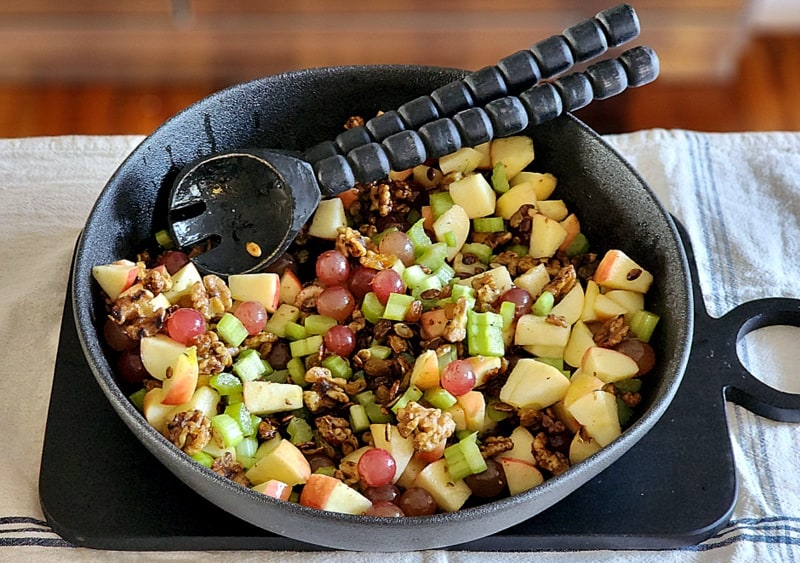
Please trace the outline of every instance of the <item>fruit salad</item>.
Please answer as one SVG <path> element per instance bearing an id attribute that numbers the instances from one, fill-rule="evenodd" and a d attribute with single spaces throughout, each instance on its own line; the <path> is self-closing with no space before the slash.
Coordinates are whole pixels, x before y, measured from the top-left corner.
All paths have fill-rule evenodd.
<path id="1" fill-rule="evenodd" d="M 93 275 L 102 291 L 108 311 L 102 330 L 115 359 L 120 382 L 148 422 L 194 461 L 264 495 L 322 510 L 382 517 L 418 516 L 453 511 L 528 491 L 586 459 L 616 439 L 635 414 L 657 356 L 649 342 L 659 320 L 648 308 L 647 294 L 654 276 L 620 249 L 594 248 L 567 202 L 557 198 L 557 177 L 528 169 L 534 159 L 533 141 L 516 135 L 457 152 L 322 201 L 314 215 L 287 252 L 266 271 L 223 278 L 199 273 L 191 258 L 203 248 L 175 249 L 163 232 L 155 238 L 160 242 L 136 257 L 94 267 Z"/>

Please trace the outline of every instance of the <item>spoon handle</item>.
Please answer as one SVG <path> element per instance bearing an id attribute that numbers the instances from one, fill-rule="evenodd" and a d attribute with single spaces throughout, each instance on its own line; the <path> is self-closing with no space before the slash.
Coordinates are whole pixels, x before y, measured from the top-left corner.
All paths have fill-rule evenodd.
<path id="1" fill-rule="evenodd" d="M 520 92 L 544 80 L 552 78 L 569 70 L 573 65 L 591 60 L 612 48 L 625 44 L 639 35 L 640 29 L 638 17 L 634 9 L 626 4 L 619 4 L 566 29 L 559 35 L 554 35 L 535 44 L 529 49 L 519 51 L 500 60 L 497 65 L 485 67 L 437 89 L 430 94 L 419 97 L 371 119 L 361 126 L 351 128 L 338 135 L 335 140 L 320 143 L 305 152 L 304 159 L 313 165 L 326 158 L 340 154 L 347 154 L 355 148 L 373 142 L 380 142 L 389 136 L 408 129 L 416 129 L 425 124 L 501 97 Z"/>
<path id="2" fill-rule="evenodd" d="M 531 125 L 537 125 L 555 118 L 563 113 L 580 109 L 595 99 L 605 99 L 620 93 L 629 87 L 638 87 L 652 82 L 659 74 L 659 58 L 650 47 L 640 46 L 626 51 L 618 58 L 605 60 L 591 65 L 584 71 L 565 75 L 553 81 L 532 86 L 517 96 L 506 96 L 492 100 L 481 107 L 472 107 L 459 111 L 452 117 L 439 118 L 424 124 L 415 130 L 403 130 L 390 135 L 380 142 L 371 142 L 354 148 L 345 155 L 336 154 L 320 161 L 314 166 L 318 183 L 324 195 L 335 195 L 353 187 L 356 182 L 365 183 L 378 180 L 387 176 L 391 170 L 404 170 L 421 164 L 430 158 L 436 158 L 453 152 L 463 147 L 472 147 L 496 138 L 510 136 L 521 132 Z"/>

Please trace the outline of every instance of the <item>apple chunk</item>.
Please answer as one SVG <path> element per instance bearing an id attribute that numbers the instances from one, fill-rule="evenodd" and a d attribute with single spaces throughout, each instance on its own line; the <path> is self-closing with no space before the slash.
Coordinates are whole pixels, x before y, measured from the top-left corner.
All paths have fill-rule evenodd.
<path id="1" fill-rule="evenodd" d="M 535 153 L 532 139 L 528 136 L 518 135 L 494 139 L 490 145 L 490 151 L 492 166 L 501 163 L 505 166 L 507 178 L 513 178 L 534 160 Z"/>
<path id="2" fill-rule="evenodd" d="M 262 304 L 269 313 L 275 312 L 280 304 L 280 298 L 281 280 L 277 273 L 254 273 L 250 274 L 238 274 L 229 276 L 228 283 L 232 299 L 239 301 L 256 301 Z"/>
<path id="3" fill-rule="evenodd" d="M 460 509 L 472 494 L 468 485 L 462 480 L 454 480 L 448 471 L 446 459 L 442 458 L 428 465 L 422 469 L 413 482 L 414 486 L 423 488 L 431 495 L 441 509 L 447 512 L 454 512 Z"/>
<path id="4" fill-rule="evenodd" d="M 439 160 L 439 167 L 443 174 L 447 174 L 451 172 L 459 172 L 463 174 L 467 174 L 475 170 L 482 162 L 484 158 L 484 154 L 474 148 L 468 147 L 462 147 L 462 148 L 448 155 L 442 156 Z"/>
<path id="5" fill-rule="evenodd" d="M 609 289 L 619 289 L 635 291 L 641 293 L 647 293 L 654 279 L 652 274 L 643 268 L 621 250 L 613 249 L 607 252 L 598 265 L 593 280 L 601 287 Z"/>
<path id="6" fill-rule="evenodd" d="M 526 408 L 541 409 L 551 405 L 563 398 L 571 384 L 561 371 L 551 365 L 543 363 L 531 358 L 521 358 L 515 366 L 501 390 L 499 396 L 500 400 L 517 408 Z"/>
<path id="7" fill-rule="evenodd" d="M 138 267 L 134 262 L 127 260 L 119 260 L 109 264 L 99 265 L 92 267 L 92 275 L 111 300 L 116 300 L 121 293 L 133 285 L 137 279 L 138 273 Z"/>
<path id="8" fill-rule="evenodd" d="M 450 262 L 460 250 L 468 238 L 470 230 L 470 218 L 467 213 L 461 205 L 454 204 L 440 215 L 433 223 L 433 230 L 439 243 L 447 241 L 447 233 L 451 233 L 454 238 L 454 243 L 452 246 L 448 245 L 446 257 Z"/>
<path id="9" fill-rule="evenodd" d="M 372 502 L 366 497 L 337 478 L 318 473 L 311 475 L 302 490 L 299 501 L 301 505 L 322 510 L 333 512 L 357 515 L 363 514 L 372 506 Z"/>
<path id="10" fill-rule="evenodd" d="M 495 211 L 496 201 L 496 195 L 491 186 L 482 174 L 478 173 L 472 173 L 450 184 L 449 191 L 451 197 L 454 203 L 462 207 L 470 219 L 492 215 Z"/>
<path id="11" fill-rule="evenodd" d="M 438 362 L 438 357 L 435 350 L 426 350 L 419 355 L 414 364 L 410 378 L 410 384 L 415 385 L 423 391 L 438 386 L 440 382 L 440 374 Z"/>
<path id="12" fill-rule="evenodd" d="M 632 378 L 638 373 L 639 368 L 637 363 L 629 356 L 621 352 L 612 349 L 593 346 L 585 351 L 581 364 L 581 370 L 586 373 L 593 375 L 604 382 L 611 383 Z"/>
<path id="13" fill-rule="evenodd" d="M 167 369 L 165 378 L 162 385 L 163 393 L 162 403 L 169 405 L 178 405 L 188 402 L 192 397 L 196 389 L 199 375 L 199 370 L 196 347 L 192 346 L 178 356 L 173 364 Z"/>
<path id="14" fill-rule="evenodd" d="M 173 283 L 171 289 L 163 293 L 172 304 L 177 303 L 181 297 L 191 294 L 196 283 L 203 284 L 202 277 L 193 262 L 189 262 L 174 274 L 171 277 Z"/>
<path id="15" fill-rule="evenodd" d="M 548 258 L 553 256 L 567 236 L 567 231 L 559 222 L 537 212 L 533 217 L 531 231 L 529 250 L 530 256 L 534 258 Z"/>
<path id="16" fill-rule="evenodd" d="M 281 500 L 288 501 L 292 491 L 292 487 L 285 483 L 276 479 L 272 479 L 251 487 L 254 490 L 260 492 L 268 496 Z"/>
<path id="17" fill-rule="evenodd" d="M 174 363 L 177 358 L 187 350 L 186 346 L 176 341 L 164 334 L 158 334 L 150 337 L 143 337 L 140 342 L 140 358 L 147 372 L 156 379 L 161 380 L 165 380 L 167 368 Z"/>
<path id="18" fill-rule="evenodd" d="M 245 405 L 250 412 L 257 415 L 264 415 L 295 410 L 303 407 L 303 390 L 301 386 L 293 384 L 258 380 L 243 382 L 243 400 Z"/>
<path id="19" fill-rule="evenodd" d="M 606 446 L 621 434 L 621 429 L 616 398 L 613 394 L 601 390 L 597 390 L 586 394 L 574 401 L 567 409 L 584 428 L 589 435 L 602 447 Z"/>
<path id="20" fill-rule="evenodd" d="M 311 467 L 303 453 L 293 444 L 288 440 L 281 438 L 275 446 L 256 461 L 254 465 L 245 473 L 247 477 L 255 486 L 273 479 L 281 481 L 291 486 L 305 483 L 311 476 Z"/>
<path id="21" fill-rule="evenodd" d="M 543 483 L 544 479 L 543 475 L 535 465 L 522 460 L 506 457 L 496 458 L 500 463 L 505 475 L 510 496 L 516 495 L 531 489 Z"/>
<path id="22" fill-rule="evenodd" d="M 308 230 L 308 235 L 328 240 L 335 240 L 337 236 L 339 227 L 347 227 L 347 218 L 343 203 L 341 199 L 336 197 L 329 199 L 324 199 L 320 201 L 315 212 Z"/>

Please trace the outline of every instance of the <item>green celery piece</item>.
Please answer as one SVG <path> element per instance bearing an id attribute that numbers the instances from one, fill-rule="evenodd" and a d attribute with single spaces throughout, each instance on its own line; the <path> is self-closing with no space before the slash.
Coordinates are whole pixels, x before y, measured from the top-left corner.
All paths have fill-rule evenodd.
<path id="1" fill-rule="evenodd" d="M 423 392 L 415 385 L 410 385 L 403 394 L 391 408 L 392 412 L 397 413 L 397 411 L 406 406 L 410 402 L 415 402 L 420 400 L 423 394 Z"/>
<path id="2" fill-rule="evenodd" d="M 573 239 L 567 247 L 565 252 L 568 257 L 578 256 L 588 252 L 590 248 L 589 242 L 586 236 L 582 233 L 578 233 Z"/>
<path id="3" fill-rule="evenodd" d="M 336 354 L 325 357 L 322 361 L 322 365 L 330 370 L 333 376 L 339 378 L 348 379 L 352 376 L 353 371 L 348 360 Z"/>
<path id="4" fill-rule="evenodd" d="M 544 357 L 536 357 L 535 359 L 540 362 L 550 365 L 561 371 L 564 371 L 564 367 L 563 358 L 556 357 L 552 358 Z"/>
<path id="5" fill-rule="evenodd" d="M 313 430 L 307 421 L 299 417 L 293 417 L 287 425 L 286 430 L 290 437 L 290 441 L 295 445 L 312 441 L 313 439 Z"/>
<path id="6" fill-rule="evenodd" d="M 448 191 L 442 191 L 429 194 L 429 198 L 431 209 L 434 218 L 435 220 L 454 205 L 454 203 Z"/>
<path id="7" fill-rule="evenodd" d="M 371 402 L 374 402 L 375 398 L 374 392 L 368 389 L 355 395 L 354 398 L 359 405 L 365 405 Z"/>
<path id="8" fill-rule="evenodd" d="M 469 355 L 499 356 L 501 357 L 505 355 L 505 349 L 503 335 L 503 320 L 501 315 L 491 312 L 479 313 L 470 309 L 468 312 L 467 331 L 468 351 Z"/>
<path id="9" fill-rule="evenodd" d="M 233 347 L 238 347 L 245 339 L 249 333 L 240 320 L 231 313 L 225 313 L 217 324 L 216 331 L 226 344 Z"/>
<path id="10" fill-rule="evenodd" d="M 470 299 L 475 299 L 476 291 L 471 287 L 467 285 L 461 284 L 453 284 L 451 296 L 455 302 L 459 297 L 466 297 Z"/>
<path id="11" fill-rule="evenodd" d="M 445 242 L 436 242 L 438 243 L 433 243 L 424 249 L 421 253 L 417 255 L 416 263 L 422 266 L 432 272 L 438 269 L 443 264 L 444 264 L 447 257 L 448 247 Z"/>
<path id="12" fill-rule="evenodd" d="M 617 397 L 616 400 L 618 411 L 618 418 L 621 426 L 626 426 L 633 414 L 633 409 L 628 405 L 619 397 Z"/>
<path id="13" fill-rule="evenodd" d="M 293 357 L 301 357 L 308 356 L 317 352 L 318 352 L 323 343 L 323 337 L 320 335 L 314 335 L 303 339 L 290 342 L 290 352 Z"/>
<path id="14" fill-rule="evenodd" d="M 524 245 L 515 244 L 513 245 L 509 245 L 506 249 L 507 251 L 511 251 L 515 253 L 520 257 L 527 256 L 529 253 L 529 247 Z"/>
<path id="15" fill-rule="evenodd" d="M 255 434 L 257 427 L 253 427 L 251 414 L 244 403 L 237 403 L 226 406 L 224 413 L 232 417 L 236 421 L 239 426 L 241 431 L 244 436 L 251 436 Z"/>
<path id="16" fill-rule="evenodd" d="M 403 321 L 407 314 L 411 305 L 415 299 L 413 296 L 399 293 L 390 293 L 382 317 L 383 318 L 396 321 Z"/>
<path id="17" fill-rule="evenodd" d="M 292 321 L 286 323 L 284 329 L 286 338 L 292 341 L 296 341 L 304 339 L 309 336 L 306 327 L 296 322 Z"/>
<path id="18" fill-rule="evenodd" d="M 205 467 L 210 468 L 214 461 L 214 457 L 207 453 L 202 451 L 200 451 L 195 453 L 190 456 L 192 459 Z"/>
<path id="19" fill-rule="evenodd" d="M 361 433 L 369 429 L 370 421 L 365 406 L 361 404 L 352 404 L 349 409 L 349 414 L 351 429 L 354 433 Z"/>
<path id="20" fill-rule="evenodd" d="M 312 314 L 305 318 L 304 324 L 307 335 L 313 335 L 317 334 L 324 335 L 329 329 L 338 324 L 336 320 L 330 317 L 322 315 L 316 315 Z"/>
<path id="21" fill-rule="evenodd" d="M 549 315 L 554 305 L 555 299 L 553 294 L 549 291 L 543 291 L 539 296 L 532 306 L 531 313 L 537 316 L 544 317 Z"/>
<path id="22" fill-rule="evenodd" d="M 321 466 L 316 469 L 313 473 L 319 474 L 323 474 L 331 477 L 335 477 L 336 467 L 334 466 L 331 465 L 327 466 Z M 292 501 L 290 496 L 290 502 L 295 502 L 296 504 L 299 500 Z M 294 490 L 293 493 L 294 495 Z"/>
<path id="23" fill-rule="evenodd" d="M 630 392 L 635 393 L 640 391 L 642 386 L 642 380 L 637 378 L 632 378 L 614 382 L 614 386 L 622 393 Z"/>
<path id="24" fill-rule="evenodd" d="M 243 394 L 243 390 L 239 389 L 241 390 L 231 392 L 227 394 L 226 399 L 228 404 L 242 403 L 244 401 Z"/>
<path id="25" fill-rule="evenodd" d="M 450 344 L 445 346 L 440 346 L 437 350 L 437 355 L 438 365 L 440 372 L 444 369 L 446 365 L 458 359 L 458 353 L 457 349 L 455 345 Z"/>
<path id="26" fill-rule="evenodd" d="M 249 458 L 252 460 L 255 456 L 258 446 L 258 441 L 256 437 L 252 436 L 247 436 L 235 447 L 237 461 L 239 461 L 243 458 Z"/>
<path id="27" fill-rule="evenodd" d="M 305 375 L 306 371 L 304 361 L 299 357 L 292 357 L 287 364 L 287 369 L 292 383 L 303 386 L 307 386 L 308 384 L 305 380 Z"/>
<path id="28" fill-rule="evenodd" d="M 475 256 L 482 264 L 489 264 L 492 254 L 492 248 L 482 243 L 467 243 L 463 245 L 461 250 L 462 254 L 470 254 Z"/>
<path id="29" fill-rule="evenodd" d="M 432 242 L 430 238 L 424 230 L 424 219 L 419 219 L 410 227 L 406 233 L 411 240 L 414 246 L 416 255 L 419 255 L 425 249 L 430 246 L 431 246 Z"/>
<path id="30" fill-rule="evenodd" d="M 457 443 L 447 447 L 444 451 L 444 455 L 450 475 L 454 479 L 458 480 L 473 474 L 481 473 L 487 469 L 486 463 L 480 451 L 477 441 L 477 433 L 472 432 Z"/>
<path id="31" fill-rule="evenodd" d="M 261 377 L 260 379 L 265 381 L 269 381 L 277 383 L 288 383 L 290 378 L 289 373 L 287 369 L 281 370 L 273 370 L 266 374 Z"/>
<path id="32" fill-rule="evenodd" d="M 384 306 L 377 297 L 374 292 L 368 292 L 364 297 L 361 308 L 362 313 L 367 321 L 373 324 L 377 323 L 383 316 L 385 307 Z"/>
<path id="33" fill-rule="evenodd" d="M 405 269 L 402 274 L 402 278 L 407 287 L 413 289 L 419 285 L 429 276 L 421 266 L 417 264 L 413 264 Z"/>
<path id="34" fill-rule="evenodd" d="M 492 168 L 491 182 L 492 186 L 495 191 L 501 194 L 506 192 L 510 189 L 509 180 L 508 181 L 505 165 L 501 162 L 497 162 Z"/>
<path id="35" fill-rule="evenodd" d="M 635 312 L 631 317 L 630 328 L 636 338 L 644 342 L 649 342 L 650 339 L 660 319 L 659 315 L 643 309 Z"/>
<path id="36" fill-rule="evenodd" d="M 501 303 L 501 304 L 499 313 L 503 319 L 504 328 L 509 328 L 514 321 L 516 311 L 516 304 L 510 301 L 505 301 Z"/>
<path id="37" fill-rule="evenodd" d="M 144 397 L 147 391 L 143 387 L 129 395 L 129 399 L 134 406 L 141 412 L 143 409 Z"/>
<path id="38" fill-rule="evenodd" d="M 455 233 L 452 231 L 448 231 L 443 234 L 444 242 L 450 248 L 454 248 L 457 244 L 457 239 Z"/>
<path id="39" fill-rule="evenodd" d="M 209 385 L 223 396 L 230 395 L 231 393 L 242 392 L 242 381 L 234 374 L 227 372 L 221 372 L 210 377 L 209 381 Z"/>
<path id="40" fill-rule="evenodd" d="M 240 352 L 235 363 L 233 365 L 233 372 L 243 381 L 252 381 L 257 379 L 268 371 L 267 370 L 257 350 L 253 349 L 245 349 Z"/>
<path id="41" fill-rule="evenodd" d="M 168 231 L 166 230 L 160 230 L 155 233 L 155 239 L 157 244 L 163 249 L 168 250 L 174 248 L 174 243 Z"/>
<path id="42" fill-rule="evenodd" d="M 504 221 L 502 217 L 493 216 L 491 217 L 478 217 L 473 220 L 473 231 L 480 233 L 488 233 L 501 232 L 505 230 Z"/>
<path id="43" fill-rule="evenodd" d="M 457 398 L 446 390 L 440 387 L 433 387 L 426 390 L 423 395 L 422 399 L 428 402 L 432 406 L 444 411 L 456 404 Z"/>
<path id="44" fill-rule="evenodd" d="M 443 285 L 448 283 L 454 278 L 455 274 L 455 270 L 445 261 L 440 267 L 432 273 L 438 278 L 439 278 Z"/>
<path id="45" fill-rule="evenodd" d="M 511 413 L 503 411 L 497 410 L 493 404 L 498 401 L 489 401 L 486 408 L 486 414 L 489 419 L 495 422 L 499 422 L 509 417 Z"/>
<path id="46" fill-rule="evenodd" d="M 379 359 L 388 359 L 392 353 L 392 349 L 388 346 L 380 345 L 376 344 L 372 344 L 368 349 L 370 351 L 370 355 Z"/>
<path id="47" fill-rule="evenodd" d="M 211 418 L 212 433 L 215 437 L 218 443 L 221 443 L 223 448 L 234 447 L 240 443 L 244 437 L 244 435 L 238 423 L 233 417 L 228 414 L 222 413 Z"/>
<path id="48" fill-rule="evenodd" d="M 386 412 L 381 405 L 374 402 L 371 402 L 364 405 L 365 411 L 371 423 L 384 424 L 394 421 L 391 412 Z"/>
<path id="49" fill-rule="evenodd" d="M 419 298 L 421 294 L 429 290 L 441 290 L 443 286 L 442 282 L 436 275 L 432 274 L 428 276 L 412 289 L 412 296 Z"/>

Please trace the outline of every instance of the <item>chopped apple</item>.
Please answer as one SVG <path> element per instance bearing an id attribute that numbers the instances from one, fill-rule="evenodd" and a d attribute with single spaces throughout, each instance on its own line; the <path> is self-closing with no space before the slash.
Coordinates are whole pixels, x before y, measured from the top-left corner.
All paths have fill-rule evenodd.
<path id="1" fill-rule="evenodd" d="M 463 279 L 458 280 L 456 283 L 469 286 L 477 289 L 481 285 L 485 283 L 489 283 L 489 276 L 494 288 L 501 294 L 513 287 L 513 282 L 506 266 L 502 265 Z"/>
<path id="2" fill-rule="evenodd" d="M 613 301 L 625 309 L 625 322 L 630 325 L 630 321 L 636 311 L 643 310 L 645 305 L 644 294 L 637 292 L 626 290 L 610 290 L 604 294 L 607 298 Z"/>
<path id="3" fill-rule="evenodd" d="M 471 365 L 476 377 L 476 381 L 474 387 L 479 387 L 487 382 L 500 368 L 502 364 L 501 358 L 496 356 L 483 356 L 479 355 L 466 357 L 465 361 Z"/>
<path id="4" fill-rule="evenodd" d="M 574 434 L 580 430 L 581 426 L 569 412 L 566 408 L 563 399 L 553 404 L 551 408 L 557 419 L 562 422 L 570 433 Z"/>
<path id="5" fill-rule="evenodd" d="M 438 386 L 440 382 L 440 374 L 437 354 L 435 350 L 426 350 L 417 357 L 414 364 L 410 378 L 410 384 L 415 385 L 420 389 L 424 391 Z"/>
<path id="6" fill-rule="evenodd" d="M 501 138 L 497 138 L 491 141 L 490 148 L 491 161 L 493 166 L 500 162 L 505 166 L 507 178 L 512 178 L 518 174 L 534 160 L 534 146 L 531 138 L 527 136 L 518 135 Z"/>
<path id="7" fill-rule="evenodd" d="M 557 186 L 557 179 L 552 173 L 543 173 L 527 171 L 523 171 L 513 177 L 510 182 L 511 186 L 526 182 L 531 183 L 535 189 L 537 200 L 546 200 L 551 196 Z"/>
<path id="8" fill-rule="evenodd" d="M 561 222 L 568 216 L 568 208 L 563 200 L 537 200 L 537 211 L 553 220 Z"/>
<path id="9" fill-rule="evenodd" d="M 158 293 L 149 303 L 150 308 L 154 311 L 156 311 L 159 309 L 167 309 L 172 305 L 167 298 L 163 293 Z"/>
<path id="10" fill-rule="evenodd" d="M 328 240 L 335 240 L 338 233 L 338 229 L 347 226 L 347 219 L 343 203 L 341 199 L 336 197 L 329 199 L 324 199 L 320 201 L 314 214 L 307 233 L 311 236 Z"/>
<path id="11" fill-rule="evenodd" d="M 549 218 L 537 212 L 533 217 L 531 231 L 529 253 L 532 258 L 548 258 L 553 256 L 566 237 L 566 231 L 559 222 Z"/>
<path id="12" fill-rule="evenodd" d="M 442 175 L 441 171 L 435 168 L 423 164 L 417 166 L 412 169 L 413 178 L 417 183 L 421 184 L 424 188 L 429 189 L 437 186 L 441 183 Z"/>
<path id="13" fill-rule="evenodd" d="M 539 358 L 551 358 L 555 359 L 563 357 L 565 346 L 557 346 L 533 344 L 522 346 L 523 349 L 533 356 Z"/>
<path id="14" fill-rule="evenodd" d="M 92 275 L 106 294 L 112 300 L 116 300 L 121 293 L 130 287 L 136 282 L 139 270 L 136 264 L 129 260 L 119 260 L 109 264 L 99 265 L 92 267 Z"/>
<path id="15" fill-rule="evenodd" d="M 489 183 L 483 175 L 479 173 L 472 173 L 450 184 L 449 191 L 451 197 L 454 203 L 462 207 L 470 219 L 492 215 L 495 211 L 496 201 L 496 194 Z"/>
<path id="16" fill-rule="evenodd" d="M 531 345 L 554 347 L 560 348 L 562 352 L 568 342 L 570 334 L 570 327 L 548 322 L 546 317 L 539 316 L 531 314 L 524 314 L 518 318 L 514 341 L 516 345 L 522 346 Z"/>
<path id="17" fill-rule="evenodd" d="M 404 471 L 414 453 L 413 436 L 403 437 L 395 425 L 389 424 L 371 424 L 370 429 L 375 447 L 384 449 L 390 453 L 395 461 L 396 465 L 395 482 Z"/>
<path id="18" fill-rule="evenodd" d="M 596 346 L 592 346 L 585 351 L 581 365 L 581 370 L 586 373 L 594 375 L 605 383 L 611 383 L 632 378 L 638 373 L 639 368 L 637 363 L 629 356 L 621 352 L 608 348 L 604 348 Z"/>
<path id="19" fill-rule="evenodd" d="M 254 415 L 264 415 L 295 410 L 303 407 L 303 389 L 300 385 L 259 380 L 243 381 L 243 401 L 248 410 Z"/>
<path id="20" fill-rule="evenodd" d="M 167 424 L 172 418 L 172 413 L 175 407 L 171 405 L 165 405 L 162 401 L 164 393 L 162 388 L 156 387 L 148 390 L 144 397 L 142 411 L 145 418 L 149 424 L 162 434 L 166 434 Z"/>
<path id="21" fill-rule="evenodd" d="M 530 431 L 526 428 L 518 425 L 511 433 L 509 437 L 513 445 L 512 449 L 501 453 L 496 457 L 505 457 L 520 460 L 535 465 L 536 462 L 532 452 L 534 437 Z"/>
<path id="22" fill-rule="evenodd" d="M 285 501 L 289 500 L 292 491 L 292 487 L 286 483 L 276 479 L 271 479 L 252 487 L 253 490 L 274 498 Z"/>
<path id="23" fill-rule="evenodd" d="M 288 440 L 279 437 L 276 444 L 269 444 L 269 451 L 257 459 L 253 466 L 245 474 L 252 484 L 257 485 L 275 479 L 283 482 L 290 486 L 306 483 L 312 474 L 309 462 L 300 450 Z"/>
<path id="24" fill-rule="evenodd" d="M 595 308 L 595 304 L 597 297 L 599 294 L 599 286 L 592 280 L 587 280 L 586 287 L 584 293 L 584 304 L 581 316 L 582 321 L 587 322 L 597 320 L 597 314 Z"/>
<path id="25" fill-rule="evenodd" d="M 412 486 L 414 481 L 419 474 L 431 461 L 422 457 L 418 451 L 412 457 L 406 466 L 404 471 L 397 480 L 395 484 L 399 487 L 406 489 Z M 442 454 L 437 459 L 441 458 L 443 454 L 443 448 L 441 449 Z"/>
<path id="26" fill-rule="evenodd" d="M 621 250 L 613 249 L 608 251 L 598 265 L 593 280 L 601 287 L 609 289 L 623 289 L 643 293 L 647 293 L 653 281 L 653 277 L 651 273 L 640 266 Z"/>
<path id="27" fill-rule="evenodd" d="M 465 430 L 472 432 L 483 432 L 486 410 L 486 406 L 484 394 L 479 391 L 473 390 L 457 397 L 457 404 L 461 406 L 464 412 L 465 418 Z"/>
<path id="28" fill-rule="evenodd" d="M 423 488 L 432 496 L 439 508 L 447 512 L 454 512 L 460 509 L 472 494 L 468 485 L 462 480 L 454 480 L 448 471 L 446 459 L 439 459 L 423 468 L 414 480 L 414 486 Z"/>
<path id="29" fill-rule="evenodd" d="M 579 320 L 583 309 L 584 297 L 584 291 L 581 283 L 575 283 L 574 287 L 551 309 L 551 314 L 562 317 L 569 326 Z"/>
<path id="30" fill-rule="evenodd" d="M 540 263 L 514 279 L 514 284 L 518 287 L 524 289 L 535 299 L 540 295 L 542 290 L 550 281 L 550 276 L 544 263 Z"/>
<path id="31" fill-rule="evenodd" d="M 474 148 L 468 147 L 464 147 L 454 152 L 439 158 L 439 167 L 443 174 L 447 174 L 451 172 L 459 172 L 462 174 L 467 174 L 475 170 L 482 162 L 484 158 L 484 154 Z"/>
<path id="32" fill-rule="evenodd" d="M 605 447 L 621 434 L 621 429 L 616 398 L 613 394 L 600 390 L 596 390 L 581 397 L 566 408 L 585 429 L 588 435 L 595 439 L 600 446 Z"/>
<path id="33" fill-rule="evenodd" d="M 477 167 L 478 169 L 483 170 L 492 170 L 491 154 L 490 153 L 491 141 L 489 141 L 475 146 L 474 149 L 480 153 L 482 158 Z"/>
<path id="34" fill-rule="evenodd" d="M 536 205 L 537 202 L 535 188 L 529 183 L 521 183 L 513 186 L 506 192 L 497 199 L 496 208 L 496 213 L 507 221 L 523 205 Z"/>
<path id="35" fill-rule="evenodd" d="M 531 489 L 543 483 L 544 479 L 543 475 L 535 465 L 522 460 L 506 457 L 499 457 L 498 459 L 504 472 L 510 496 L 522 493 Z"/>
<path id="36" fill-rule="evenodd" d="M 576 368 L 580 366 L 585 351 L 590 347 L 595 346 L 593 335 L 591 331 L 583 321 L 577 320 L 572 326 L 569 339 L 563 353 L 563 360 L 571 367 Z"/>
<path id="37" fill-rule="evenodd" d="M 452 260 L 466 242 L 470 232 L 470 218 L 462 206 L 458 204 L 454 204 L 440 215 L 433 223 L 433 230 L 439 242 L 446 242 L 448 237 L 448 233 L 452 233 L 453 245 L 448 244 L 446 257 L 448 261 Z"/>
<path id="38" fill-rule="evenodd" d="M 563 399 L 564 406 L 568 407 L 579 398 L 596 390 L 601 389 L 606 383 L 591 373 L 586 372 L 579 368 L 571 375 L 570 384 Z"/>
<path id="39" fill-rule="evenodd" d="M 456 432 L 461 432 L 467 430 L 467 425 L 466 414 L 464 410 L 463 406 L 457 402 L 447 409 L 447 413 L 449 413 L 455 425 Z"/>
<path id="40" fill-rule="evenodd" d="M 179 405 L 188 402 L 192 397 L 197 387 L 199 370 L 196 347 L 193 346 L 188 348 L 176 358 L 166 371 L 166 376 L 162 383 L 163 392 L 162 403 L 169 405 Z"/>
<path id="41" fill-rule="evenodd" d="M 499 396 L 500 400 L 517 408 L 525 408 L 542 409 L 564 398 L 570 384 L 568 380 L 561 371 L 551 365 L 529 358 L 521 358 L 515 366 L 501 390 Z"/>
<path id="42" fill-rule="evenodd" d="M 265 325 L 264 329 L 282 338 L 286 336 L 285 332 L 287 324 L 298 320 L 301 312 L 299 308 L 287 303 L 282 303 L 275 312 L 269 319 Z"/>
<path id="43" fill-rule="evenodd" d="M 564 240 L 558 250 L 565 252 L 571 243 L 580 231 L 580 221 L 574 213 L 569 213 L 560 223 L 565 230 L 567 234 Z"/>
<path id="44" fill-rule="evenodd" d="M 231 294 L 232 299 L 239 301 L 258 301 L 270 313 L 274 313 L 281 303 L 280 298 L 281 280 L 277 273 L 267 272 L 263 273 L 237 274 L 228 276 L 228 284 Z"/>
<path id="45" fill-rule="evenodd" d="M 605 321 L 627 313 L 626 309 L 602 293 L 598 293 L 595 298 L 594 308 L 596 320 Z"/>
<path id="46" fill-rule="evenodd" d="M 599 443 L 591 437 L 589 440 L 584 440 L 579 431 L 573 437 L 569 447 L 568 457 L 571 465 L 574 465 L 583 461 L 602 449 Z"/>
<path id="47" fill-rule="evenodd" d="M 184 266 L 171 276 L 172 282 L 172 288 L 164 293 L 171 303 L 176 304 L 181 297 L 191 294 L 196 283 L 203 284 L 202 277 L 193 262 L 187 262 Z"/>
<path id="48" fill-rule="evenodd" d="M 295 300 L 302 288 L 302 284 L 296 274 L 291 270 L 287 268 L 281 276 L 280 280 L 279 297 L 280 304 L 285 304 L 294 305 Z"/>
<path id="49" fill-rule="evenodd" d="M 435 308 L 421 314 L 419 325 L 422 338 L 426 340 L 438 337 L 443 335 L 447 324 L 449 320 L 443 308 Z"/>

